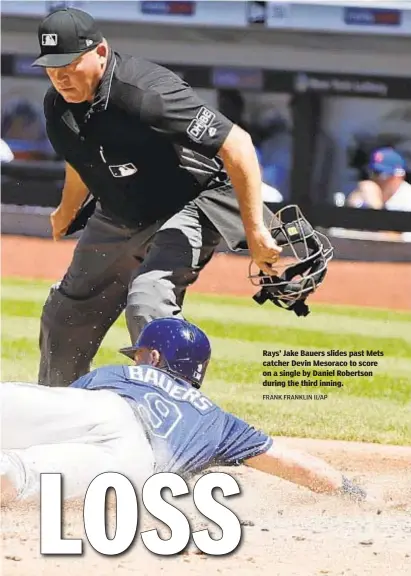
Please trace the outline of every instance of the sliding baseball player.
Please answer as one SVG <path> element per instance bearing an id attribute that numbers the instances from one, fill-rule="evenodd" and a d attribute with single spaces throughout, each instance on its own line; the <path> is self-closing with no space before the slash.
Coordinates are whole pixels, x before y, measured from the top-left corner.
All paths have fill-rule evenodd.
<path id="1" fill-rule="evenodd" d="M 162 318 L 147 324 L 134 346 L 120 350 L 134 361 L 134 365 L 115 365 L 99 368 L 81 377 L 69 387 L 49 387 L 32 384 L 6 382 L 1 385 L 2 454 L 1 458 L 2 506 L 39 495 L 41 473 L 61 473 L 64 477 L 64 494 L 67 499 L 84 496 L 88 486 L 97 475 L 109 471 L 123 473 L 139 490 L 151 474 L 164 471 L 187 475 L 197 473 L 213 465 L 234 466 L 242 464 L 306 487 L 313 491 L 333 495 L 345 495 L 359 501 L 367 500 L 366 492 L 322 460 L 290 449 L 234 415 L 226 412 L 200 391 L 211 356 L 211 343 L 203 331 L 184 320 L 176 318 Z"/>

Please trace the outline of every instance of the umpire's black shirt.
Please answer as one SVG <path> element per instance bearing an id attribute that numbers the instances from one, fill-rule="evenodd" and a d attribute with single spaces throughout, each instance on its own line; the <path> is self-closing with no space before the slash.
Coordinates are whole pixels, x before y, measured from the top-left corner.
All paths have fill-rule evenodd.
<path id="1" fill-rule="evenodd" d="M 144 59 L 121 55 L 111 49 L 107 67 L 94 99 L 93 103 L 69 104 L 52 86 L 45 95 L 44 106 L 48 136 L 57 154 L 64 158 L 79 174 L 91 193 L 101 204 L 103 211 L 130 224 L 145 225 L 176 212 L 203 191 L 230 182 L 221 161 L 217 154 L 233 124 L 223 115 L 203 102 L 180 77 L 167 69 Z"/>

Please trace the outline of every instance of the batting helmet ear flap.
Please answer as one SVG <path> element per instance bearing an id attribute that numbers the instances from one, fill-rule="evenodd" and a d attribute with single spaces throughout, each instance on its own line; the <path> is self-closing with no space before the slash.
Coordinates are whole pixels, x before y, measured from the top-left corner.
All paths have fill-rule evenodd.
<path id="1" fill-rule="evenodd" d="M 250 263 L 249 278 L 254 285 L 258 285 L 261 289 L 253 298 L 257 303 L 262 304 L 269 300 L 279 307 L 294 311 L 299 316 L 305 316 L 309 314 L 309 309 L 305 301 L 309 295 L 313 293 L 323 281 L 326 275 L 328 262 L 333 257 L 333 247 L 325 235 L 314 230 L 310 223 L 306 220 L 298 206 L 291 205 L 285 207 L 276 214 L 274 227 L 270 227 L 270 232 L 278 244 L 284 247 L 283 254 L 288 252 L 291 258 L 285 258 L 284 270 L 282 274 L 270 276 L 260 271 L 257 275 L 252 273 L 253 262 Z M 292 219 L 288 222 L 283 222 L 285 211 Z M 276 267 L 282 267 L 277 262 Z"/>

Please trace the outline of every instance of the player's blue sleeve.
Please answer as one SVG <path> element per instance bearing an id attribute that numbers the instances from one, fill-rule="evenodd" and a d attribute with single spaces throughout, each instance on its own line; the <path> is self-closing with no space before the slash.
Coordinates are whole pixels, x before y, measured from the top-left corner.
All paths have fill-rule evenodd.
<path id="1" fill-rule="evenodd" d="M 88 388 L 88 387 L 93 381 L 95 375 L 95 371 L 92 371 L 80 377 L 71 384 L 70 387 L 79 388 Z"/>
<path id="2" fill-rule="evenodd" d="M 120 365 L 108 365 L 110 366 L 99 367 L 80 377 L 69 386 L 76 388 L 98 389 L 105 388 L 112 388 L 110 387 L 118 388 L 120 384 L 124 383 L 125 377 L 124 370 L 124 366 Z"/>
<path id="3" fill-rule="evenodd" d="M 227 413 L 225 415 L 226 419 L 221 442 L 218 448 L 217 459 L 221 464 L 232 465 L 238 465 L 247 459 L 267 452 L 273 443 L 273 439 L 261 431 L 251 426 L 241 419 L 231 414 Z"/>

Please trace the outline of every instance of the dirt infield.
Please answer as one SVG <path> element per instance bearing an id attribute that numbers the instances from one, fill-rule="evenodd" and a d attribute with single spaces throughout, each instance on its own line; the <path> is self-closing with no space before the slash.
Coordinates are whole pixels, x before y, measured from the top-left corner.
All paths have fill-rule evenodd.
<path id="1" fill-rule="evenodd" d="M 317 293 L 310 298 L 310 302 L 316 302 L 347 305 L 356 305 L 404 310 L 411 310 L 411 264 L 342 262 L 336 260 L 331 262 L 326 280 Z M 67 240 L 55 243 L 50 240 L 26 237 L 1 236 L 2 266 L 2 277 L 12 276 L 56 280 L 61 278 L 69 264 L 75 245 L 75 241 Z M 247 278 L 249 259 L 219 252 L 212 260 L 191 290 L 204 293 L 239 295 L 253 295 L 256 291 Z"/>
<path id="2" fill-rule="evenodd" d="M 289 440 L 290 445 L 327 458 L 333 464 L 354 473 L 356 479 L 381 498 L 382 505 L 358 505 L 325 496 L 319 496 L 281 480 L 244 468 L 221 469 L 235 477 L 242 490 L 242 495 L 225 503 L 237 514 L 243 525 L 243 538 L 240 547 L 228 557 L 206 556 L 190 545 L 184 554 L 168 558 L 156 556 L 146 551 L 138 535 L 130 550 L 119 557 L 104 557 L 93 551 L 85 539 L 81 503 L 74 503 L 66 508 L 63 534 L 68 538 L 82 538 L 84 542 L 84 557 L 42 557 L 39 553 L 39 512 L 35 507 L 21 506 L 16 510 L 4 512 L 2 520 L 3 560 L 3 572 L 5 576 L 25 576 L 32 574 L 68 576 L 84 574 L 87 569 L 94 576 L 109 576 L 132 573 L 147 576 L 162 574 L 169 576 L 189 576 L 229 574 L 247 576 L 252 572 L 260 575 L 281 576 L 405 576 L 411 574 L 411 473 L 411 449 L 338 442 L 302 440 Z M 221 532 L 205 518 L 199 515 L 188 498 L 173 502 L 189 516 L 193 531 L 208 528 L 215 539 L 221 538 Z M 140 505 L 141 520 L 139 532 L 155 528 L 159 529 L 160 536 L 167 539 L 170 532 L 159 522 L 149 517 Z"/>
<path id="3" fill-rule="evenodd" d="M 31 573 L 46 576 L 77 576 L 89 571 L 91 576 L 110 576 L 133 573 L 143 576 L 210 576 L 224 574 L 247 576 L 252 573 L 274 576 L 408 576 L 411 572 L 411 448 L 331 441 L 287 439 L 289 445 L 322 457 L 356 479 L 380 499 L 378 505 L 357 505 L 325 496 L 319 496 L 281 480 L 246 468 L 224 469 L 233 475 L 242 487 L 242 495 L 227 504 L 243 522 L 243 540 L 241 546 L 228 557 L 212 557 L 201 554 L 191 545 L 184 554 L 168 558 L 154 556 L 146 551 L 139 536 L 129 551 L 118 557 L 105 557 L 95 552 L 87 543 L 82 522 L 82 505 L 74 502 L 66 509 L 63 535 L 68 538 L 83 538 L 85 554 L 81 557 L 41 557 L 39 550 L 39 510 L 33 506 L 23 506 L 2 512 L 2 573 L 6 576 L 26 576 Z M 411 267 L 407 265 L 350 263 L 334 261 L 331 265 L 327 280 L 312 300 L 325 303 L 371 306 L 410 310 Z M 55 281 L 62 276 L 70 260 L 75 243 L 71 241 L 53 243 L 48 240 L 20 237 L 2 236 L 2 276 L 28 277 Z M 218 253 L 191 290 L 206 293 L 252 295 L 257 290 L 247 281 L 248 259 Z M 215 538 L 220 538 L 220 531 L 193 509 L 189 500 L 174 503 L 189 514 L 193 530 L 208 528 Z M 170 536 L 161 523 L 148 518 L 140 505 L 141 520 L 139 531 L 158 528 L 163 539 Z"/>

